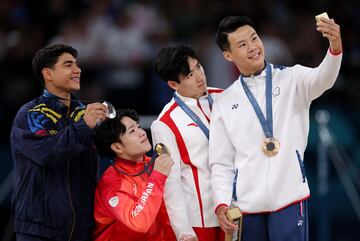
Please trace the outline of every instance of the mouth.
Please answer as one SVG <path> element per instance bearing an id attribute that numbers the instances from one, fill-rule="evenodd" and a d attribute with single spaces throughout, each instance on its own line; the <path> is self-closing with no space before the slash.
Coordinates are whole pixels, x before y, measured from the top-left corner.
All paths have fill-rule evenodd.
<path id="1" fill-rule="evenodd" d="M 200 88 L 205 86 L 205 81 L 203 81 L 196 87 Z"/>
<path id="2" fill-rule="evenodd" d="M 145 144 L 143 143 L 148 143 L 150 141 L 146 138 L 144 139 L 139 143 Z"/>
<path id="3" fill-rule="evenodd" d="M 261 55 L 260 51 L 256 51 L 255 53 L 250 56 L 249 55 L 249 59 L 254 60 L 258 60 L 261 56 Z"/>
<path id="4" fill-rule="evenodd" d="M 79 83 L 80 83 L 80 77 L 76 76 L 77 77 L 72 77 L 71 79 L 76 82 Z"/>

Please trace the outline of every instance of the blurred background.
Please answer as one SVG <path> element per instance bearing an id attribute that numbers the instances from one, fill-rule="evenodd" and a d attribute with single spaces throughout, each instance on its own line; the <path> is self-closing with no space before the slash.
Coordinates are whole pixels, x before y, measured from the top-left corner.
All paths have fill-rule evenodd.
<path id="1" fill-rule="evenodd" d="M 2 240 L 14 240 L 10 208 L 11 204 L 12 162 L 9 143 L 9 137 L 12 121 L 19 107 L 42 93 L 41 85 L 31 72 L 31 61 L 35 51 L 49 44 L 61 42 L 72 46 L 79 51 L 79 63 L 82 70 L 81 91 L 75 95 L 80 99 L 93 100 L 107 99 L 117 108 L 135 108 L 143 118 L 146 129 L 173 94 L 166 85 L 155 76 L 152 66 L 153 57 L 161 46 L 170 42 L 182 42 L 190 44 L 195 48 L 204 67 L 209 86 L 227 88 L 238 76 L 235 67 L 225 61 L 220 50 L 215 44 L 215 32 L 220 19 L 227 15 L 248 15 L 254 22 L 266 49 L 266 59 L 270 62 L 290 66 L 297 63 L 312 67 L 319 65 L 327 50 L 329 42 L 316 31 L 314 16 L 325 11 L 341 25 L 344 52 L 341 70 L 335 86 L 313 102 L 311 110 L 311 124 L 308 147 L 305 156 L 305 165 L 312 196 L 309 202 L 310 230 L 310 240 L 323 241 L 359 241 L 360 231 L 360 148 L 359 144 L 360 128 L 360 92 L 360 34 L 360 0 L 339 1 L 311 0 L 236 0 L 221 1 L 217 0 L 140 0 L 136 1 L 126 0 L 0 0 L 0 101 L 1 105 L 0 118 L 0 236 Z"/>

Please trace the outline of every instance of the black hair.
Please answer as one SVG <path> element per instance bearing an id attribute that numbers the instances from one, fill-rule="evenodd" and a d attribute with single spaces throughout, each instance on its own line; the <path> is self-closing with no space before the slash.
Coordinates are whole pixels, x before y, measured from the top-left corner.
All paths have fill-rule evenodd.
<path id="1" fill-rule="evenodd" d="M 53 68 L 56 63 L 57 63 L 58 59 L 63 53 L 67 53 L 71 54 L 74 58 L 77 58 L 78 54 L 77 50 L 70 46 L 62 44 L 53 44 L 55 45 L 48 46 L 41 49 L 36 52 L 35 55 L 32 60 L 32 66 L 33 72 L 36 78 L 41 81 L 42 85 L 45 86 L 45 81 L 42 72 L 43 68 Z"/>
<path id="2" fill-rule="evenodd" d="M 255 26 L 251 19 L 245 16 L 228 16 L 224 18 L 223 18 L 220 23 L 217 31 L 216 38 L 216 42 L 222 51 L 230 51 L 230 44 L 228 40 L 228 34 L 229 34 L 235 31 L 240 27 L 247 25 L 252 26 L 255 30 Z"/>
<path id="3" fill-rule="evenodd" d="M 191 72 L 188 62 L 188 58 L 190 57 L 194 59 L 199 60 L 195 52 L 191 47 L 187 45 L 181 44 L 173 45 L 175 44 L 170 44 L 161 48 L 157 54 L 154 60 L 154 68 L 156 73 L 162 80 L 166 82 L 170 80 L 180 83 L 179 78 L 180 74 L 186 76 Z"/>
<path id="4" fill-rule="evenodd" d="M 122 122 L 123 117 L 128 117 L 137 122 L 139 122 L 139 118 L 137 113 L 135 110 L 127 109 L 121 109 L 116 111 L 116 117 L 112 119 L 107 119 L 99 124 L 95 129 L 93 137 L 94 142 L 98 152 L 101 156 L 111 158 L 115 158 L 115 152 L 111 148 L 111 144 L 117 142 L 122 143 L 120 138 L 126 131 L 126 126 Z"/>

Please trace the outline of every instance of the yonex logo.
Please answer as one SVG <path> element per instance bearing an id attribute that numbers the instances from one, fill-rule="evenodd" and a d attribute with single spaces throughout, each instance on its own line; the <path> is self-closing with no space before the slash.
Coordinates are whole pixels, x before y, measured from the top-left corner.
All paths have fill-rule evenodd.
<path id="1" fill-rule="evenodd" d="M 275 97 L 279 95 L 280 95 L 280 89 L 281 88 L 277 87 L 273 90 L 273 97 Z"/>

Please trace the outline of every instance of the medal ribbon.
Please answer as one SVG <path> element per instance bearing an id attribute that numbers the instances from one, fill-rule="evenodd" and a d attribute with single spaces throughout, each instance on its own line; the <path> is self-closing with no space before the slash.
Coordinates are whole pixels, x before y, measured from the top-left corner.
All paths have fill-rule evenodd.
<path id="1" fill-rule="evenodd" d="M 240 78 L 241 83 L 246 94 L 259 120 L 265 135 L 268 139 L 273 137 L 273 129 L 272 108 L 272 73 L 270 64 L 266 64 L 266 87 L 265 91 L 266 97 L 266 120 L 264 115 L 265 114 L 263 114 L 259 105 L 252 93 L 250 89 L 249 89 L 242 76 Z"/>
<path id="2" fill-rule="evenodd" d="M 149 177 L 152 172 L 154 166 L 155 160 L 158 156 L 159 156 L 156 151 L 153 151 L 153 153 L 150 161 L 149 162 L 144 164 L 144 168 L 140 172 L 133 174 L 128 173 L 123 170 L 120 169 L 115 166 L 115 163 L 113 159 L 110 160 L 110 163 L 115 170 L 124 175 L 133 177 L 138 176 L 146 172 Z"/>
<path id="3" fill-rule="evenodd" d="M 206 126 L 201 120 L 198 115 L 195 114 L 182 100 L 178 97 L 176 93 L 174 93 L 174 99 L 175 101 L 184 112 L 198 125 L 205 135 L 208 140 L 209 138 L 209 130 Z M 208 100 L 210 109 L 212 108 L 213 100 L 209 93 L 208 95 Z"/>

